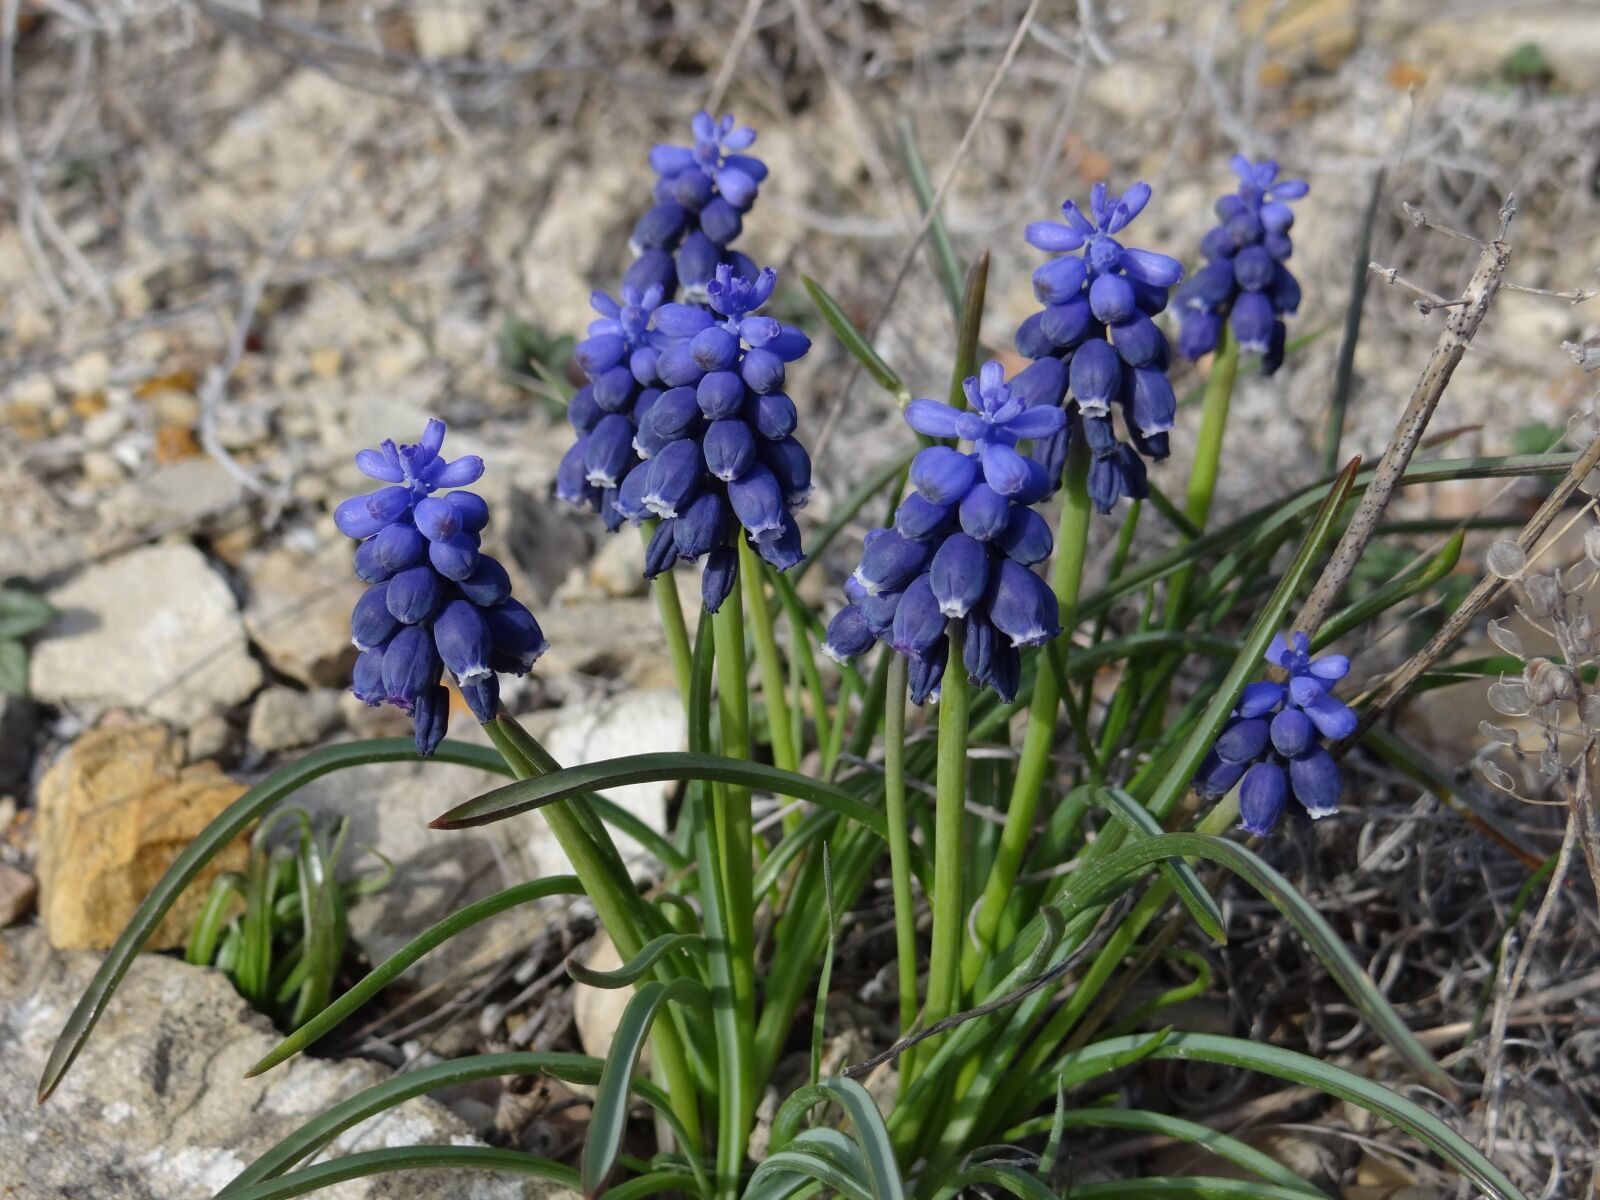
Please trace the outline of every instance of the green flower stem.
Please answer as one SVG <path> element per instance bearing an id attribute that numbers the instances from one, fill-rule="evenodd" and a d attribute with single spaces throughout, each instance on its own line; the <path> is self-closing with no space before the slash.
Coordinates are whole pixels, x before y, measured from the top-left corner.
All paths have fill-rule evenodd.
<path id="1" fill-rule="evenodd" d="M 900 1035 L 906 1036 L 916 1023 L 918 1008 L 917 986 L 918 979 L 915 900 L 912 892 L 905 780 L 905 724 L 908 668 L 905 656 L 894 654 L 890 661 L 885 713 L 885 811 L 888 824 L 898 973 Z M 915 1075 L 915 1048 L 907 1050 L 897 1062 L 901 1091 Z"/>
<path id="2" fill-rule="evenodd" d="M 740 1046 L 739 1065 L 745 1101 L 738 1118 L 741 1135 L 747 1134 L 754 1117 L 754 1040 L 756 987 L 754 957 L 753 841 L 751 795 L 746 786 L 718 785 L 721 797 L 715 824 L 715 848 L 724 901 L 727 939 Z M 713 618 L 717 681 L 717 693 L 722 755 L 731 759 L 751 759 L 743 607 L 740 587 L 733 588 Z M 741 562 L 741 576 L 753 569 Z"/>
<path id="3" fill-rule="evenodd" d="M 651 590 L 661 621 L 681 698 L 687 706 L 691 693 L 692 665 L 692 648 L 684 614 L 678 592 L 674 572 L 666 571 L 651 580 Z M 651 520 L 642 524 L 641 533 L 647 547 L 658 522 Z"/>
<path id="4" fill-rule="evenodd" d="M 1194 459 L 1189 477 L 1184 513 L 1202 534 L 1207 525 L 1215 493 L 1222 450 L 1239 362 L 1238 345 L 1226 323 L 1224 323 L 1205 389 Z M 1194 567 L 1192 561 L 1175 573 L 1168 590 L 1166 624 L 1168 630 L 1181 626 Z"/>
<path id="5" fill-rule="evenodd" d="M 955 1012 L 961 991 L 960 954 L 961 936 L 966 914 L 962 888 L 965 805 L 967 784 L 970 688 L 963 662 L 964 625 L 954 621 L 949 628 L 949 664 L 942 681 L 939 705 L 936 774 L 934 878 L 929 976 L 924 1018 L 930 1026 Z"/>
<path id="6" fill-rule="evenodd" d="M 963 955 L 962 974 L 966 986 L 972 986 L 992 946 L 1030 838 L 1040 796 L 1051 773 L 1051 755 L 1064 679 L 1058 681 L 1046 655 L 1042 656 L 999 846 L 984 889 L 975 923 L 975 945 L 969 940 Z M 1058 602 L 1063 642 L 1063 665 L 1076 621 L 1092 508 L 1087 492 L 1089 456 L 1083 439 L 1074 437 L 1065 469 L 1062 509 L 1057 533 L 1051 580 Z M 1088 729 L 1079 729 L 1079 740 L 1087 745 Z"/>
<path id="7" fill-rule="evenodd" d="M 782 657 L 776 639 L 771 611 L 767 605 L 763 580 L 765 564 L 750 546 L 747 539 L 738 537 L 739 573 L 761 678 L 763 701 L 766 707 L 774 762 L 780 769 L 797 771 L 798 761 Z M 794 815 L 797 824 L 800 815 L 797 811 Z"/>
<path id="8" fill-rule="evenodd" d="M 644 901 L 638 894 L 608 834 L 586 800 L 576 796 L 544 806 L 543 813 L 623 961 L 632 960 L 643 947 L 650 924 Z M 677 1026 L 671 1020 L 656 1022 L 652 1038 L 675 1113 L 694 1145 L 682 1148 L 688 1153 L 697 1153 L 700 1134 L 697 1094 L 694 1079 Z M 516 778 L 525 779 L 560 768 L 558 763 L 507 713 L 483 726 Z"/>

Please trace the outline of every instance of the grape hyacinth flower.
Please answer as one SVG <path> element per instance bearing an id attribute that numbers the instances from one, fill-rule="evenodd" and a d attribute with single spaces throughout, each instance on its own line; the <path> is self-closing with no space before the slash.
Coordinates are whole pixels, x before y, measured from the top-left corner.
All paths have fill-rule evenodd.
<path id="1" fill-rule="evenodd" d="M 811 460 L 795 435 L 798 412 L 783 390 L 787 365 L 807 353 L 810 340 L 798 329 L 757 313 L 776 288 L 777 273 L 768 267 L 751 281 L 722 263 L 706 289 L 710 308 L 676 302 L 656 310 L 656 372 L 664 389 L 644 413 L 632 446 L 642 461 L 624 479 L 614 503 L 623 516 L 638 523 L 652 515 L 660 520 L 646 552 L 646 575 L 652 579 L 680 560 L 705 560 L 701 593 L 706 610 L 716 612 L 737 579 L 737 550 L 731 539 L 742 531 L 763 559 L 783 571 L 804 559 L 794 512 L 805 504 L 811 489 Z"/>
<path id="2" fill-rule="evenodd" d="M 660 393 L 656 372 L 657 351 L 652 344 L 651 321 L 664 296 L 660 284 L 641 289 L 625 284 L 620 302 L 597 289 L 591 296 L 591 305 L 599 315 L 588 327 L 589 337 L 575 347 L 575 359 L 589 382 L 572 396 L 567 413 L 578 437 L 559 465 L 555 490 L 558 499 L 599 512 L 607 530 L 615 532 L 623 519 L 614 502 L 622 479 L 639 461 L 632 445 L 640 419 Z"/>
<path id="3" fill-rule="evenodd" d="M 370 585 L 352 609 L 352 640 L 360 652 L 354 668 L 352 692 L 371 707 L 390 703 L 412 716 L 418 753 L 431 755 L 446 732 L 449 702 L 441 677 L 447 668 L 479 722 L 493 721 L 498 711 L 498 671 L 524 674 L 549 646 L 530 611 L 511 596 L 510 576 L 500 563 L 479 551 L 480 533 L 490 519 L 486 502 L 472 491 L 449 491 L 475 482 L 485 470 L 481 457 L 471 455 L 447 461 L 440 454 L 446 428 L 442 421 L 430 419 L 418 444 L 408 445 L 385 440 L 378 449 L 361 450 L 354 461 L 363 473 L 387 486 L 342 502 L 335 511 L 335 523 L 342 533 L 362 540 L 354 555 L 356 575 Z"/>
<path id="4" fill-rule="evenodd" d="M 959 438 L 973 445 L 971 453 L 940 444 L 925 448 L 913 459 L 909 478 L 915 490 L 900 504 L 894 526 L 869 533 L 859 565 L 844 587 L 849 602 L 829 624 L 822 650 L 841 663 L 862 654 L 879 640 L 911 659 L 910 698 L 919 705 L 936 694 L 947 664 L 949 621 L 964 623 L 963 668 L 976 684 L 990 687 L 1008 703 L 1015 698 L 1021 675 L 1020 648 L 1042 644 L 1060 633 L 1057 601 L 1048 584 L 1030 568 L 1050 557 L 1053 541 L 1047 521 L 1031 507 L 1047 495 L 1053 485 L 1042 464 L 1017 452 L 1016 443 L 1058 435 L 1068 416 L 1057 404 L 1032 404 L 1021 374 L 1008 385 L 1001 364 L 991 360 L 963 384 L 970 408 L 962 411 L 932 399 L 915 399 L 905 410 L 911 428 L 933 438 Z"/>
<path id="5" fill-rule="evenodd" d="M 1123 244 L 1118 237 L 1150 201 L 1151 187 L 1140 181 L 1118 197 L 1111 197 L 1104 183 L 1094 184 L 1087 214 L 1069 200 L 1061 206 L 1065 222 L 1040 221 L 1029 224 L 1024 235 L 1032 246 L 1059 255 L 1037 269 L 1033 276 L 1035 294 L 1046 307 L 1024 320 L 1016 335 L 1017 351 L 1036 362 L 1059 361 L 1066 369 L 1068 422 L 1056 434 L 1035 444 L 1033 452 L 1057 485 L 1072 436 L 1083 436 L 1091 455 L 1088 491 L 1098 511 L 1108 513 L 1122 496 L 1140 500 L 1148 494 L 1145 461 L 1168 457 L 1168 433 L 1175 420 L 1176 400 L 1167 376 L 1171 348 L 1152 318 L 1165 309 L 1170 289 L 1183 277 L 1182 265 L 1169 256 Z M 1129 442 L 1122 442 L 1113 424 L 1113 405 L 1119 411 Z"/>
<path id="6" fill-rule="evenodd" d="M 754 202 L 767 170 L 764 162 L 746 153 L 757 137 L 753 129 L 737 125 L 730 114 L 716 120 L 703 110 L 692 119 L 693 145 L 655 145 L 650 154 L 650 164 L 659 177 L 655 189 L 655 205 L 638 220 L 629 244 L 637 256 L 624 281 L 642 289 L 656 283 L 669 292 L 680 286 L 690 299 L 702 299 L 719 266 L 729 266 L 737 276 L 753 279 L 757 271 L 748 257 L 728 247 L 742 230 L 744 215 Z"/>
<path id="7" fill-rule="evenodd" d="M 1262 374 L 1272 375 L 1282 363 L 1286 336 L 1285 317 L 1296 313 L 1301 299 L 1300 285 L 1285 264 L 1293 251 L 1289 231 L 1295 217 L 1287 202 L 1307 195 L 1308 185 L 1302 180 L 1278 180 L 1279 164 L 1272 160 L 1255 162 L 1236 154 L 1229 165 L 1241 182 L 1236 192 L 1219 198 L 1214 210 L 1221 223 L 1203 237 L 1200 248 L 1207 261 L 1179 290 L 1177 297 L 1180 321 L 1179 349 L 1192 360 L 1217 349 L 1224 321 L 1228 322 L 1241 351 L 1262 355 Z"/>
<path id="8" fill-rule="evenodd" d="M 1239 785 L 1241 826 L 1254 835 L 1268 836 L 1281 818 L 1291 795 L 1306 814 L 1315 820 L 1337 811 L 1342 784 L 1339 768 L 1318 738 L 1337 740 L 1354 733 L 1358 722 L 1353 710 L 1331 695 L 1331 687 L 1349 672 L 1349 660 L 1342 654 L 1312 658 L 1308 635 L 1296 631 L 1289 640 L 1276 635 L 1266 653 L 1267 661 L 1287 672 L 1286 682 L 1260 681 L 1246 685 L 1238 704 L 1192 782 L 1197 793 L 1209 799 L 1219 798 Z"/>

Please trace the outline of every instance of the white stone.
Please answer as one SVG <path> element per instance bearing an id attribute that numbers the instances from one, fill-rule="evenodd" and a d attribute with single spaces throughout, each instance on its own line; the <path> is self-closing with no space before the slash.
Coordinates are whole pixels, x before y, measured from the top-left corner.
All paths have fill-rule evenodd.
<path id="1" fill-rule="evenodd" d="M 249 654 L 240 615 L 231 591 L 198 550 L 186 544 L 148 546 L 90 568 L 49 594 L 48 600 L 61 616 L 41 634 L 32 658 L 30 684 L 32 696 L 47 703 L 115 705 L 135 709 L 185 728 L 220 708 L 243 702 L 261 685 L 261 668 Z"/>
<path id="2" fill-rule="evenodd" d="M 262 691 L 252 703 L 247 735 L 250 746 L 265 753 L 312 745 L 339 724 L 341 713 L 340 692 L 328 688 L 303 691 L 275 685 Z"/>

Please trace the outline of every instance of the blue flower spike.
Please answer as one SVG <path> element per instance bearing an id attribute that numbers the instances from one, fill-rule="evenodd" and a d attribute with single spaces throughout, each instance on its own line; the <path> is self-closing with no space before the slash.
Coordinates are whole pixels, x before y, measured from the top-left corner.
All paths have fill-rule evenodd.
<path id="1" fill-rule="evenodd" d="M 1271 376 L 1283 362 L 1287 318 L 1298 310 L 1302 290 L 1285 263 L 1293 251 L 1289 230 L 1295 218 L 1288 202 L 1305 196 L 1309 189 L 1305 181 L 1279 179 L 1279 164 L 1271 159 L 1257 162 L 1236 154 L 1229 165 L 1240 182 L 1237 192 L 1220 197 L 1213 208 L 1220 222 L 1202 238 L 1201 250 L 1208 262 L 1180 288 L 1176 298 L 1180 317 L 1179 349 L 1187 358 L 1196 359 L 1217 349 L 1224 322 L 1228 322 L 1241 351 L 1261 355 L 1262 373 Z"/>
<path id="2" fill-rule="evenodd" d="M 1337 764 L 1319 739 L 1336 741 L 1352 734 L 1359 723 L 1353 710 L 1331 695 L 1331 688 L 1349 672 L 1349 659 L 1339 654 L 1311 658 L 1309 636 L 1298 631 L 1287 637 L 1275 635 L 1264 657 L 1287 674 L 1285 682 L 1260 681 L 1249 684 L 1193 780 L 1194 789 L 1206 799 L 1220 798 L 1238 786 L 1241 826 L 1253 835 L 1269 836 L 1293 799 L 1306 815 L 1317 820 L 1337 811 L 1343 783 Z"/>
<path id="3" fill-rule="evenodd" d="M 928 436 L 959 439 L 970 451 L 937 444 L 919 451 L 909 470 L 914 491 L 901 503 L 893 528 L 874 531 L 866 538 L 859 566 L 844 587 L 849 602 L 829 623 L 822 650 L 837 661 L 848 662 L 881 640 L 911 660 L 910 697 L 918 705 L 936 696 L 949 659 L 946 634 L 952 622 L 961 622 L 965 633 L 964 669 L 976 684 L 990 687 L 1008 703 L 1015 698 L 1021 675 L 1020 649 L 1049 641 L 1060 632 L 1057 600 L 1045 581 L 1028 568 L 1050 556 L 1049 524 L 1030 507 L 1046 496 L 1051 484 L 1042 465 L 1016 451 L 1017 442 L 1054 436 L 1067 421 L 1057 391 L 1046 404 L 1029 404 L 1031 384 L 1019 386 L 1024 372 L 1008 384 L 1001 363 L 990 361 L 963 384 L 970 409 L 959 409 L 932 399 L 914 399 L 904 413 L 913 429 Z"/>
<path id="4" fill-rule="evenodd" d="M 1098 512 L 1110 512 L 1120 498 L 1142 499 L 1149 493 L 1144 459 L 1160 460 L 1168 456 L 1168 434 L 1175 420 L 1176 399 L 1166 375 L 1171 357 L 1167 340 L 1152 319 L 1166 307 L 1170 289 L 1184 277 L 1181 263 L 1166 255 L 1124 244 L 1121 235 L 1151 200 L 1151 188 L 1141 181 L 1114 198 L 1103 182 L 1093 186 L 1087 212 L 1070 200 L 1062 205 L 1063 220 L 1033 222 L 1024 231 L 1030 245 L 1056 255 L 1033 273 L 1034 291 L 1045 307 L 1025 320 L 1017 332 L 1016 347 L 1035 364 L 1013 381 L 1013 391 L 1023 391 L 1027 407 L 1059 406 L 1066 418 L 1054 432 L 1031 435 L 1030 457 L 1044 467 L 1052 488 L 1058 485 L 1071 437 L 1085 437 L 1091 456 L 1088 492 Z M 1020 387 L 1026 375 L 1047 363 L 1058 364 L 1039 375 L 1038 385 Z M 1116 432 L 1112 414 L 1119 412 L 1129 441 L 1124 443 Z"/>
<path id="5" fill-rule="evenodd" d="M 392 704 L 412 716 L 418 753 L 431 755 L 446 733 L 449 702 L 442 675 L 447 669 L 479 722 L 493 721 L 499 709 L 498 671 L 524 675 L 549 646 L 533 616 L 511 596 L 510 578 L 501 563 L 479 551 L 479 534 L 489 519 L 487 504 L 473 492 L 450 491 L 476 482 L 485 469 L 477 455 L 448 460 L 441 456 L 446 424 L 430 419 L 417 445 L 385 441 L 377 450 L 362 450 L 355 459 L 362 472 L 388 486 L 342 502 L 334 512 L 340 532 L 362 541 L 355 554 L 356 575 L 371 585 L 352 609 L 352 640 L 360 652 L 353 672 L 352 691 L 368 705 Z"/>

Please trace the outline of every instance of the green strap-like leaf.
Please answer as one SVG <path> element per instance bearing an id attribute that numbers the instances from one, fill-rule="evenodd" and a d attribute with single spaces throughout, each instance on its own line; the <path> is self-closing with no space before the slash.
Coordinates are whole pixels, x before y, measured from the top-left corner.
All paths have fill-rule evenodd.
<path id="1" fill-rule="evenodd" d="M 566 964 L 569 975 L 577 983 L 597 989 L 618 989 L 628 987 L 649 974 L 658 959 L 677 950 L 684 949 L 703 954 L 705 949 L 704 939 L 696 934 L 680 933 L 661 935 L 646 943 L 635 957 L 622 966 L 610 971 L 594 971 L 569 956 Z"/>
<path id="2" fill-rule="evenodd" d="M 1055 904 L 1067 915 L 1088 903 L 1114 895 L 1126 875 L 1143 870 L 1163 856 L 1199 857 L 1221 864 L 1241 878 L 1282 912 L 1372 1026 L 1425 1082 L 1448 1095 L 1456 1091 L 1454 1081 L 1440 1068 L 1364 972 L 1325 919 L 1290 883 L 1249 849 L 1227 839 L 1198 834 L 1165 834 L 1128 845 L 1076 872 Z"/>
<path id="3" fill-rule="evenodd" d="M 781 1106 L 772 1126 L 771 1146 L 781 1150 L 799 1141 L 798 1130 L 807 1113 L 817 1104 L 830 1102 L 839 1105 L 851 1122 L 861 1149 L 868 1184 L 875 1200 L 904 1200 L 904 1189 L 889 1132 L 873 1099 L 862 1085 L 850 1078 L 834 1077 L 797 1090 Z"/>
<path id="4" fill-rule="evenodd" d="M 694 1175 L 684 1171 L 656 1170 L 644 1175 L 638 1176 L 610 1186 L 605 1193 L 606 1200 L 636 1200 L 666 1192 L 690 1191 L 698 1186 Z"/>
<path id="5" fill-rule="evenodd" d="M 1022 1200 L 1058 1200 L 1055 1194 L 1034 1176 L 1016 1167 L 1003 1164 L 983 1164 L 968 1167 L 946 1180 L 934 1195 L 936 1200 L 948 1200 L 959 1195 L 969 1186 L 984 1185 L 1001 1188 Z M 1139 1195 L 1129 1191 L 1128 1196 Z"/>
<path id="6" fill-rule="evenodd" d="M 1175 1176 L 1171 1177 L 1146 1177 L 1128 1180 L 1106 1181 L 1072 1187 L 1064 1196 L 1069 1200 L 1123 1200 L 1132 1195 L 1145 1200 L 1160 1200 L 1169 1196 L 1181 1200 L 1307 1200 L 1308 1195 L 1316 1195 L 1296 1188 L 1250 1181 L 1221 1178 Z"/>
<path id="7" fill-rule="evenodd" d="M 127 970 L 182 892 L 217 854 L 282 799 L 321 775 L 349 767 L 395 761 L 419 761 L 468 766 L 508 775 L 504 764 L 493 750 L 450 740 L 443 741 L 431 758 L 419 760 L 414 742 L 407 737 L 343 743 L 312 752 L 272 773 L 219 814 L 180 854 L 139 907 L 103 961 L 52 1048 L 39 1085 L 39 1101 L 47 1098 L 72 1064 Z"/>
<path id="8" fill-rule="evenodd" d="M 1386 1087 L 1305 1054 L 1237 1038 L 1206 1034 L 1173 1032 L 1149 1053 L 1155 1059 L 1207 1062 L 1252 1070 L 1307 1087 L 1352 1103 L 1398 1127 L 1439 1155 L 1496 1200 L 1527 1200 L 1514 1184 L 1466 1139 L 1428 1110 Z M 1097 1060 L 1115 1060 L 1144 1040 L 1136 1036 L 1107 1039 L 1063 1056 L 1062 1074 L 1080 1072 Z M 1044 1081 L 1053 1089 L 1054 1079 Z"/>
<path id="9" fill-rule="evenodd" d="M 247 1077 L 261 1074 L 303 1050 L 334 1029 L 422 957 L 457 934 L 515 906 L 559 895 L 583 895 L 582 887 L 575 876 L 561 874 L 503 890 L 455 912 L 418 935 L 283 1040 L 247 1072 Z"/>
<path id="10" fill-rule="evenodd" d="M 669 1001 L 706 1002 L 706 989 L 697 981 L 683 976 L 668 981 L 652 980 L 640 986 L 629 1001 L 618 1024 L 600 1078 L 580 1164 L 585 1195 L 596 1196 L 616 1161 L 627 1120 L 635 1066 L 657 1012 Z"/>
<path id="11" fill-rule="evenodd" d="M 802 281 L 813 302 L 846 349 L 881 387 L 895 398 L 900 407 L 905 407 L 912 397 L 906 386 L 876 352 L 834 299 L 814 279 L 802 275 Z"/>
<path id="12" fill-rule="evenodd" d="M 823 1127 L 805 1131 L 794 1138 L 785 1149 L 771 1153 L 754 1172 L 744 1193 L 743 1200 L 777 1200 L 794 1195 L 813 1180 L 852 1200 L 882 1200 L 872 1191 L 868 1169 L 855 1142 L 838 1130 Z"/>
<path id="13" fill-rule="evenodd" d="M 1226 944 L 1227 939 L 1220 907 L 1201 882 L 1191 866 L 1181 860 L 1168 860 L 1161 865 L 1160 871 L 1177 893 L 1182 903 L 1203 930 L 1219 944 Z M 1137 838 L 1160 836 L 1164 831 L 1152 814 L 1121 789 L 1108 787 L 1098 790 L 1097 798 L 1119 822 Z"/>
<path id="14" fill-rule="evenodd" d="M 479 1146 L 415 1145 L 363 1152 L 341 1157 L 228 1193 L 230 1200 L 287 1200 L 345 1181 L 408 1170 L 431 1169 L 469 1170 L 544 1179 L 563 1187 L 577 1189 L 579 1174 L 570 1167 L 523 1152 Z"/>
<path id="15" fill-rule="evenodd" d="M 887 828 L 883 814 L 840 787 L 771 766 L 704 753 L 662 752 L 621 757 L 567 768 L 500 787 L 457 806 L 432 822 L 434 828 L 455 829 L 486 825 L 592 789 L 605 789 L 639 783 L 690 780 L 726 783 L 803 799 L 857 822 L 887 841 Z"/>
<path id="16" fill-rule="evenodd" d="M 295 1130 L 264 1153 L 217 1194 L 230 1200 L 250 1185 L 277 1178 L 360 1122 L 433 1090 L 489 1077 L 546 1074 L 567 1082 L 593 1086 L 599 1082 L 605 1064 L 591 1056 L 552 1052 L 520 1052 L 476 1055 L 448 1061 L 393 1076 L 334 1105 Z M 685 1146 L 689 1143 L 672 1113 L 670 1101 L 660 1088 L 646 1080 L 635 1080 L 634 1089 L 663 1117 Z"/>
<path id="17" fill-rule="evenodd" d="M 1059 1111 L 1051 1116 L 1035 1118 L 1005 1132 L 1003 1141 L 1016 1142 L 1046 1129 L 1065 1128 L 1103 1128 L 1127 1130 L 1177 1140 L 1199 1147 L 1271 1183 L 1296 1191 L 1309 1200 L 1327 1200 L 1324 1194 L 1279 1162 L 1244 1142 L 1198 1122 L 1146 1110 L 1098 1107 Z"/>

